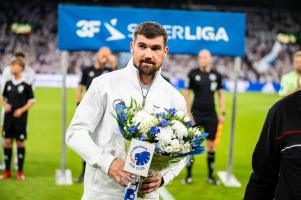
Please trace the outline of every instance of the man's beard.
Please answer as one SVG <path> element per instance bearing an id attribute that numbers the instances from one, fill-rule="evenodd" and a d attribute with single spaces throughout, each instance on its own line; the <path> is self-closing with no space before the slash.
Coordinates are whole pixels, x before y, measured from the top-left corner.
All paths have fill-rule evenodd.
<path id="1" fill-rule="evenodd" d="M 156 66 L 156 63 L 150 60 L 140 60 L 138 66 L 137 66 L 134 64 L 137 69 L 138 69 L 139 73 L 139 74 L 144 75 L 149 75 L 147 76 L 151 75 L 154 76 L 158 70 Z M 153 65 L 150 67 L 143 67 L 143 65 L 144 63 L 149 64 Z"/>

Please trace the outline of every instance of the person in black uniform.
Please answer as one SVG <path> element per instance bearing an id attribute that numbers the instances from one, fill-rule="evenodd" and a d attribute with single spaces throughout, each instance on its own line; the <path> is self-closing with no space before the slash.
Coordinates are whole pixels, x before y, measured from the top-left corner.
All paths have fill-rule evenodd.
<path id="1" fill-rule="evenodd" d="M 112 71 L 112 66 L 108 66 L 109 62 L 109 58 L 112 55 L 110 49 L 106 47 L 103 47 L 99 49 L 99 50 L 96 54 L 97 59 L 93 66 L 83 68 L 82 70 L 82 74 L 81 79 L 78 86 L 76 90 L 76 103 L 80 103 L 81 100 L 83 95 L 84 89 L 88 89 L 94 78 L 99 76 L 102 74 L 107 73 Z"/>
<path id="2" fill-rule="evenodd" d="M 25 155 L 25 142 L 27 135 L 27 112 L 32 106 L 34 102 L 34 97 L 32 87 L 24 81 L 22 73 L 25 67 L 25 63 L 23 59 L 19 58 L 16 58 L 11 61 L 10 65 L 13 76 L 12 80 L 6 82 L 3 93 L 3 99 L 2 103 L 5 110 L 4 121 L 3 133 L 4 141 L 4 151 L 5 169 L 2 176 L 0 176 L 0 180 L 6 179 L 11 177 L 10 167 L 11 163 L 12 155 L 12 147 L 13 139 L 16 139 L 17 147 L 18 168 L 17 177 L 18 180 L 24 180 L 23 167 Z"/>
<path id="3" fill-rule="evenodd" d="M 214 142 L 217 130 L 218 123 L 224 123 L 225 109 L 225 100 L 223 91 L 222 80 L 222 76 L 215 70 L 211 69 L 211 53 L 207 50 L 201 50 L 198 55 L 198 59 L 199 67 L 195 69 L 191 70 L 188 76 L 189 82 L 188 88 L 184 92 L 184 96 L 186 100 L 187 105 L 187 109 L 189 113 L 191 112 L 196 126 L 201 126 L 205 128 L 205 132 L 209 133 L 206 144 L 207 148 L 208 179 L 208 183 L 211 184 L 216 185 L 217 181 L 213 175 L 215 160 L 215 149 Z M 188 184 L 192 183 L 192 159 L 187 165 L 187 175 L 183 181 L 184 184 Z M 218 92 L 220 117 L 218 118 L 215 108 L 214 94 Z M 190 104 L 190 95 L 192 91 L 194 94 L 194 98 L 193 103 L 191 108 Z"/>
<path id="4" fill-rule="evenodd" d="M 117 68 L 116 63 L 116 57 L 113 55 L 108 47 L 103 47 L 99 49 L 99 50 L 96 54 L 97 59 L 93 66 L 87 67 L 82 69 L 82 74 L 81 79 L 78 86 L 76 90 L 76 102 L 78 106 L 82 98 L 85 89 L 87 91 L 94 78 L 99 76 L 105 73 L 111 72 Z M 82 171 L 80 175 L 77 179 L 76 182 L 81 183 L 79 182 L 83 182 L 86 163 L 83 160 L 82 167 Z"/>
<path id="5" fill-rule="evenodd" d="M 257 144 L 254 151 L 252 162 L 253 171 L 245 192 L 244 200 L 301 200 L 301 115 L 301 90 L 300 90 L 282 99 L 272 106 L 268 113 Z"/>

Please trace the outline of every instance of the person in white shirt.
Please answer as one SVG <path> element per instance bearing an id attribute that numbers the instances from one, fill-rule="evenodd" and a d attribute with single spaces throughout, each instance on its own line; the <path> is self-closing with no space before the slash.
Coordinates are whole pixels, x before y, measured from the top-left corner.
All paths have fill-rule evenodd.
<path id="1" fill-rule="evenodd" d="M 165 108 L 174 108 L 186 112 L 186 104 L 183 96 L 170 84 L 161 76 L 160 70 L 162 63 L 168 52 L 166 31 L 160 24 L 153 22 L 146 22 L 137 26 L 133 35 L 133 40 L 130 44 L 132 57 L 128 64 L 125 68 L 105 74 L 94 79 L 86 94 L 77 108 L 66 134 L 66 139 L 67 145 L 80 155 L 87 163 L 84 181 L 84 191 L 82 200 L 118 200 L 122 199 L 126 185 L 123 180 L 131 181 L 130 175 L 123 170 L 126 156 L 123 137 L 119 131 L 118 124 L 112 115 L 114 113 L 113 102 L 117 99 L 122 99 L 128 106 L 132 97 L 147 108 L 155 106 L 154 105 Z M 176 177 L 186 164 L 186 157 L 177 164 L 162 171 L 157 176 L 149 177 L 141 184 L 140 192 L 145 194 L 144 199 L 159 199 L 159 195 L 157 189 L 163 185 L 167 185 Z"/>

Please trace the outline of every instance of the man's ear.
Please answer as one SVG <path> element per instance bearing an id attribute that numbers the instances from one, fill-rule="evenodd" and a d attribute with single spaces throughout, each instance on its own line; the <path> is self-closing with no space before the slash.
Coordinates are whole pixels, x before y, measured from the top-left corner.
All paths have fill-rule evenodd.
<path id="1" fill-rule="evenodd" d="M 167 45 L 165 48 L 164 46 L 164 57 L 165 59 L 168 53 L 168 51 L 169 49 Z"/>
<path id="2" fill-rule="evenodd" d="M 130 44 L 130 48 L 131 54 L 133 54 L 134 44 L 135 46 L 134 42 L 131 42 Z"/>

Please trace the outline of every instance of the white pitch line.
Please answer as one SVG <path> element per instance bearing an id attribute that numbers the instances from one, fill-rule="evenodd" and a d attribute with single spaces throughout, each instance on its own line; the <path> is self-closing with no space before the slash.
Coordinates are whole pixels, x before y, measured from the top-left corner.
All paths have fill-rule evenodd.
<path id="1" fill-rule="evenodd" d="M 169 191 L 168 193 L 168 191 L 165 187 L 161 187 L 160 189 L 159 187 L 159 193 L 162 198 L 164 199 L 162 200 L 175 200 L 173 197 Z"/>

